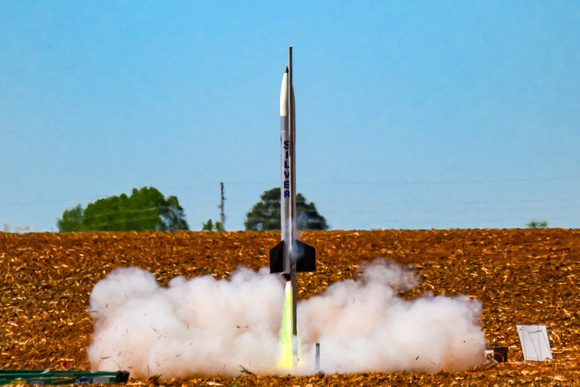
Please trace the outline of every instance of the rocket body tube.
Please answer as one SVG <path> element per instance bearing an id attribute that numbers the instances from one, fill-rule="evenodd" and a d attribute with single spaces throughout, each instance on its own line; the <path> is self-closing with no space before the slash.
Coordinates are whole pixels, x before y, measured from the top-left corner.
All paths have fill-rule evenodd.
<path id="1" fill-rule="evenodd" d="M 287 67 L 282 81 L 280 100 L 280 121 L 281 167 L 281 206 L 280 210 L 281 224 L 281 241 L 289 242 L 283 248 L 283 257 L 290 257 L 288 250 L 291 247 L 292 235 L 291 212 L 292 213 L 290 197 L 291 187 L 291 179 L 292 163 L 294 159 L 290 145 L 291 141 L 290 118 L 289 116 L 291 109 L 289 102 L 289 90 L 292 90 L 289 86 L 289 71 Z M 288 259 L 283 259 L 282 264 L 282 273 L 290 274 L 290 263 Z"/>
<path id="2" fill-rule="evenodd" d="M 291 70 L 287 67 L 282 80 L 280 100 L 280 135 L 281 157 L 281 207 L 280 211 L 281 223 L 281 242 L 270 251 L 270 273 L 284 273 L 289 280 L 294 266 L 295 272 L 315 272 L 315 248 L 297 240 L 296 235 L 297 218 L 296 207 L 296 177 L 295 154 L 295 108 L 293 88 L 291 82 Z"/>

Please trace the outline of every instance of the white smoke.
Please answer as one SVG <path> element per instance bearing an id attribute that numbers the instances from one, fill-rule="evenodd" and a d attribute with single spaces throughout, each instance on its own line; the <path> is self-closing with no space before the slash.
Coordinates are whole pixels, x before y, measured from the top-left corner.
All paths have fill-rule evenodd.
<path id="1" fill-rule="evenodd" d="M 96 284 L 90 298 L 90 310 L 94 320 L 94 339 L 88 351 L 91 368 L 99 370 L 129 370 L 134 377 L 161 375 L 163 379 L 196 375 L 238 375 L 245 370 L 262 375 L 272 375 L 288 373 L 277 364 L 281 353 L 280 338 L 284 297 L 284 283 L 279 275 L 271 275 L 265 267 L 257 273 L 247 268 L 238 268 L 228 280 L 217 280 L 208 275 L 187 280 L 183 277 L 172 278 L 167 287 L 161 287 L 150 272 L 133 267 L 116 269 Z M 301 347 L 300 368 L 293 370 L 294 374 L 311 374 L 315 372 L 314 344 L 319 341 L 321 350 L 321 368 L 325 373 L 373 372 L 461 370 L 482 364 L 485 339 L 479 323 L 481 303 L 466 297 L 425 296 L 410 301 L 397 297 L 398 289 L 415 286 L 413 274 L 388 261 L 378 260 L 373 264 L 363 265 L 361 279 L 333 283 L 323 294 L 300 302 L 298 306 L 298 330 Z"/>
<path id="2" fill-rule="evenodd" d="M 319 342 L 321 349 L 321 367 L 325 372 L 338 373 L 382 371 L 386 372 L 409 371 L 423 371 L 436 372 L 443 369 L 460 370 L 479 365 L 483 362 L 483 353 L 486 343 L 479 321 L 482 310 L 481 303 L 464 296 L 449 297 L 427 295 L 409 302 L 397 296 L 398 289 L 411 289 L 417 284 L 411 272 L 405 270 L 389 261 L 377 260 L 373 264 L 363 266 L 362 278 L 358 281 L 348 280 L 332 284 L 321 297 L 313 297 L 299 304 L 298 316 L 304 327 L 301 339 L 306 343 Z"/>

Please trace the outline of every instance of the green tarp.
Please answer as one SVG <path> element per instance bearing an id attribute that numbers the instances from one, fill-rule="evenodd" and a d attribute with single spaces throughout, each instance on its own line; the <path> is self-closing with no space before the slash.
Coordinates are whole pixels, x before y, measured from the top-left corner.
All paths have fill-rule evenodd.
<path id="1" fill-rule="evenodd" d="M 127 383 L 130 372 L 124 371 L 111 372 L 99 371 L 79 371 L 69 370 L 65 371 L 47 370 L 28 370 L 0 369 L 0 385 L 18 385 L 22 384 L 35 385 L 52 385 L 75 384 L 93 384 L 97 383 L 101 384 L 112 383 Z"/>

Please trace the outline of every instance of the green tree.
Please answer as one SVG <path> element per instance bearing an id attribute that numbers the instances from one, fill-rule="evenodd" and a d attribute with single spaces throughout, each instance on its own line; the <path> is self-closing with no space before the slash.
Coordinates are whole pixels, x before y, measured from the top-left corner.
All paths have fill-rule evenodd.
<path id="1" fill-rule="evenodd" d="M 531 220 L 531 221 L 526 224 L 529 228 L 547 228 L 548 226 L 548 222 L 544 220 L 545 221 L 541 221 L 534 219 Z"/>
<path id="2" fill-rule="evenodd" d="M 280 189 L 281 188 L 277 187 L 264 192 L 261 196 L 261 200 L 253 206 L 252 210 L 247 213 L 247 217 L 245 223 L 245 230 L 281 230 L 280 215 L 280 204 L 281 200 Z M 325 230 L 329 228 L 325 218 L 318 212 L 313 202 L 308 203 L 303 195 L 299 193 L 296 195 L 297 227 L 300 230 Z"/>
<path id="3" fill-rule="evenodd" d="M 219 221 L 212 221 L 212 219 L 208 219 L 208 221 L 204 223 L 202 223 L 202 231 L 223 231 L 223 227 L 221 222 Z"/>
<path id="4" fill-rule="evenodd" d="M 177 197 L 171 196 L 166 199 L 160 191 L 153 187 L 145 187 L 139 189 L 134 188 L 130 196 L 123 194 L 101 199 L 89 204 L 84 210 L 80 204 L 73 208 L 64 211 L 62 218 L 56 221 L 60 232 L 90 231 L 132 231 L 153 230 L 172 231 L 189 229 L 183 209 L 179 204 Z"/>
<path id="5" fill-rule="evenodd" d="M 83 223 L 83 216 L 84 210 L 79 203 L 77 206 L 71 209 L 65 210 L 62 218 L 57 220 L 57 224 L 59 231 L 85 231 Z"/>

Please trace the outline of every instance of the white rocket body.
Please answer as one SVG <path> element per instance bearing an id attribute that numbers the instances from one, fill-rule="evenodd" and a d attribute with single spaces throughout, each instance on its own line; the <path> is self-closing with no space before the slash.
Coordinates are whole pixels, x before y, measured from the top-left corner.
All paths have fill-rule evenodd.
<path id="1" fill-rule="evenodd" d="M 296 142 L 295 129 L 295 106 L 292 79 L 291 52 L 290 47 L 289 64 L 283 76 L 280 99 L 280 116 L 281 130 L 280 134 L 281 152 L 281 242 L 270 251 L 270 273 L 283 273 L 289 281 L 293 272 L 310 272 L 315 271 L 315 249 L 297 240 L 296 235 L 297 220 L 296 205 L 296 179 L 295 146 Z"/>

